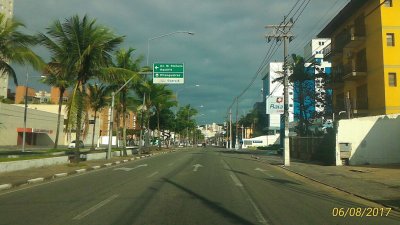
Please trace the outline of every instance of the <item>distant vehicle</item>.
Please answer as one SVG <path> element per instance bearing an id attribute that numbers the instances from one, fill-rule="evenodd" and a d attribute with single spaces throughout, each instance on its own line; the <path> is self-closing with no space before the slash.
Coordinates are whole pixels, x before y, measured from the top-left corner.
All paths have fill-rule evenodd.
<path id="1" fill-rule="evenodd" d="M 68 145 L 68 149 L 72 149 L 76 147 L 76 140 L 74 140 Z M 83 141 L 80 140 L 79 143 L 79 148 L 84 148 L 84 144 Z"/>
<path id="2" fill-rule="evenodd" d="M 197 146 L 198 147 L 202 147 L 204 145 L 202 143 L 198 143 Z"/>

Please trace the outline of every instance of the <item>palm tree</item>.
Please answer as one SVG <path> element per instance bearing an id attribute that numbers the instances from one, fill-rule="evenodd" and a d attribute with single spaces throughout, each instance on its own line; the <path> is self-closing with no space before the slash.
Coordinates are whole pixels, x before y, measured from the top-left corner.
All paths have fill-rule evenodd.
<path id="1" fill-rule="evenodd" d="M 160 125 L 160 114 L 162 110 L 170 108 L 177 105 L 174 94 L 172 90 L 168 89 L 166 85 L 154 85 L 150 93 L 150 96 L 152 100 L 152 103 L 155 109 L 157 118 L 157 124 L 158 136 L 160 139 L 160 130 L 161 132 Z M 160 149 L 161 147 L 161 140 L 159 140 L 158 144 Z"/>
<path id="2" fill-rule="evenodd" d="M 54 144 L 54 148 L 57 149 L 58 147 L 59 132 L 60 128 L 61 118 L 61 114 L 64 92 L 69 88 L 72 83 L 72 78 L 70 74 L 64 72 L 63 68 L 61 63 L 54 61 L 52 62 L 47 64 L 47 65 L 44 70 L 44 74 L 47 76 L 42 80 L 42 82 L 51 86 L 59 89 L 58 111 L 58 115 L 57 126 L 55 143 Z"/>
<path id="3" fill-rule="evenodd" d="M 39 34 L 39 41 L 50 50 L 54 58 L 59 59 L 65 69 L 66 73 L 71 74 L 74 78 L 74 83 L 71 98 L 68 107 L 68 121 L 72 113 L 76 114 L 76 142 L 80 143 L 83 112 L 84 106 L 83 104 L 86 93 L 86 85 L 89 80 L 95 78 L 104 79 L 106 74 L 105 69 L 112 64 L 112 53 L 116 48 L 123 41 L 123 37 L 117 37 L 107 28 L 96 24 L 96 20 L 91 20 L 85 15 L 82 19 L 77 15 L 66 19 L 63 23 L 57 20 L 47 28 L 47 35 L 43 33 Z M 76 155 L 79 155 L 79 145 L 76 145 Z"/>
<path id="4" fill-rule="evenodd" d="M 94 113 L 94 121 L 92 133 L 92 139 L 91 148 L 93 151 L 94 147 L 95 129 L 96 125 L 97 113 L 105 107 L 107 106 L 109 98 L 110 89 L 107 87 L 103 85 L 92 84 L 88 84 L 88 100 L 90 107 L 90 108 Z"/>
<path id="5" fill-rule="evenodd" d="M 22 65 L 31 65 L 35 69 L 40 71 L 44 64 L 41 58 L 33 52 L 30 48 L 37 44 L 36 38 L 34 36 L 23 34 L 17 30 L 21 27 L 25 27 L 23 23 L 19 22 L 18 20 L 7 18 L 4 14 L 0 14 L 0 71 L 3 71 L 12 77 L 14 82 L 15 86 L 18 86 L 18 83 L 16 74 L 10 63 L 16 63 Z"/>
<path id="6" fill-rule="evenodd" d="M 137 74 L 136 75 L 135 79 L 125 86 L 120 92 L 120 110 L 117 110 L 117 133 L 118 133 L 120 117 L 119 115 L 122 114 L 122 121 L 123 127 L 122 131 L 123 141 L 123 152 L 125 156 L 127 155 L 126 148 L 126 122 L 127 104 L 127 100 L 128 94 L 129 89 L 135 86 L 139 80 Z M 121 49 L 116 52 L 116 63 L 115 67 L 117 68 L 129 70 L 136 73 L 140 71 L 140 63 L 143 59 L 143 56 L 139 56 L 137 59 L 133 60 L 132 57 L 134 50 L 136 49 L 130 48 L 127 50 Z M 123 75 L 122 73 L 120 79 L 113 80 L 112 84 L 116 85 L 117 90 L 118 89 L 127 82 L 128 79 L 132 77 L 132 74 Z"/>

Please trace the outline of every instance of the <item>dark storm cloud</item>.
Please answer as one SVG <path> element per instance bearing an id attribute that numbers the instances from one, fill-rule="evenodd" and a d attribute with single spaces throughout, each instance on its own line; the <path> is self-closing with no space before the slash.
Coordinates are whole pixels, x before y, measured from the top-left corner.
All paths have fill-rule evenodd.
<path id="1" fill-rule="evenodd" d="M 222 122 L 226 115 L 227 108 L 235 97 L 248 85 L 251 79 L 256 73 L 268 49 L 264 36 L 268 32 L 264 27 L 268 24 L 275 24 L 280 23 L 284 16 L 291 8 L 297 0 L 278 1 L 274 0 L 250 0 L 246 1 L 234 0 L 117 0 L 111 1 L 107 0 L 15 0 L 15 16 L 20 19 L 27 25 L 29 32 L 44 32 L 51 22 L 57 19 L 63 20 L 75 14 L 82 15 L 87 14 L 92 18 L 96 18 L 98 23 L 110 27 L 116 34 L 126 36 L 124 47 L 132 47 L 136 49 L 136 55 L 147 55 L 147 42 L 149 38 L 179 30 L 196 32 L 194 36 L 179 34 L 151 41 L 149 58 L 151 62 L 185 62 L 185 85 L 175 85 L 171 87 L 176 91 L 191 85 L 200 84 L 198 88 L 186 88 L 179 93 L 179 98 L 181 105 L 190 104 L 195 107 L 199 107 L 199 111 L 207 116 L 202 117 L 200 121 L 211 122 Z M 331 1 L 325 0 L 311 2 L 296 25 L 294 31 L 300 34 L 293 43 L 301 44 L 314 36 L 320 30 L 314 30 L 317 21 L 331 16 L 343 5 L 348 1 L 340 0 L 335 4 Z M 256 101 L 261 101 L 260 91 L 261 87 L 261 75 L 240 101 L 239 115 L 248 112 Z M 279 60 L 282 54 L 280 48 L 273 60 Z M 304 46 L 291 46 L 301 53 Z M 32 81 L 33 86 L 43 87 L 36 82 Z M 20 69 L 20 81 L 25 69 Z M 40 50 L 39 54 L 46 55 L 45 50 Z"/>

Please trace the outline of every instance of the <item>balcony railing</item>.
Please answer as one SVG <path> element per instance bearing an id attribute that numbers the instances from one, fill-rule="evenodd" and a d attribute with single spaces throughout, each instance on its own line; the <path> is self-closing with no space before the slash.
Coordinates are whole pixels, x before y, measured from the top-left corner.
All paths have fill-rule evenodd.
<path id="1" fill-rule="evenodd" d="M 348 34 L 345 36 L 344 43 L 344 47 L 347 48 L 356 48 L 360 46 L 361 44 L 365 42 L 365 26 L 359 26 L 355 27 L 351 27 Z"/>
<path id="2" fill-rule="evenodd" d="M 326 84 L 328 88 L 330 88 L 335 89 L 344 85 L 344 79 L 343 67 L 341 66 L 337 66 L 332 69 L 331 79 L 328 80 Z"/>
<path id="3" fill-rule="evenodd" d="M 353 60 L 351 63 L 344 65 L 344 79 L 351 79 L 365 77 L 367 74 L 367 68 L 366 63 L 354 62 Z"/>

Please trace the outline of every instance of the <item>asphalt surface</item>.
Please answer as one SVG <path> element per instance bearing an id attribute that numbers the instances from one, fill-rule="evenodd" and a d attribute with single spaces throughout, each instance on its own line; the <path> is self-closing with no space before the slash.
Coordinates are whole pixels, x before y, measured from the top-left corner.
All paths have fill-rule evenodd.
<path id="1" fill-rule="evenodd" d="M 72 225 L 76 224 L 95 225 L 169 224 L 173 225 L 216 224 L 250 224 L 299 225 L 358 224 L 362 225 L 371 224 L 400 224 L 400 218 L 397 212 L 389 211 L 378 205 L 316 183 L 277 167 L 256 160 L 249 155 L 209 148 L 198 148 L 194 150 L 182 150 L 172 153 L 159 155 L 118 165 L 58 179 L 35 185 L 24 186 L 0 193 L 0 224 L 15 225 L 51 225 Z"/>

